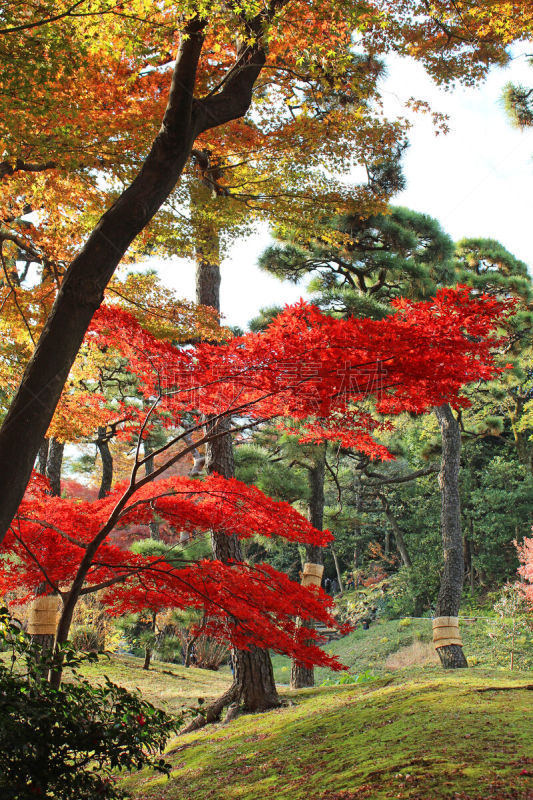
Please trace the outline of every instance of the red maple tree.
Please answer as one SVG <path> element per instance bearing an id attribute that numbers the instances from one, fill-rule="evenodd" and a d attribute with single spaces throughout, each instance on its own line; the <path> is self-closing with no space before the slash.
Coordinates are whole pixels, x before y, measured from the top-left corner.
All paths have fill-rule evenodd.
<path id="1" fill-rule="evenodd" d="M 334 440 L 384 459 L 391 456 L 372 435 L 385 424 L 370 411 L 393 415 L 406 410 L 417 413 L 444 402 L 467 405 L 460 388 L 466 383 L 490 378 L 496 371 L 492 356 L 494 329 L 506 306 L 488 296 L 474 297 L 467 288 L 441 290 L 435 299 L 422 303 L 399 302 L 394 316 L 381 320 L 331 318 L 303 302 L 287 309 L 262 333 L 239 336 L 224 344 L 175 347 L 153 336 L 125 311 L 104 306 L 96 315 L 88 337 L 88 346 L 116 348 L 139 378 L 140 392 L 153 404 L 140 425 L 138 418 L 123 422 L 138 425 L 138 444 L 130 479 L 103 499 L 92 502 L 48 497 L 42 478 L 35 476 L 4 543 L 7 557 L 0 564 L 0 591 L 25 587 L 30 597 L 42 579 L 64 599 L 56 641 L 66 640 L 76 602 L 82 594 L 105 589 L 104 602 L 111 614 L 147 607 L 203 607 L 206 632 L 242 648 L 253 644 L 287 653 L 302 663 L 341 668 L 339 663 L 316 646 L 316 635 L 309 627 L 296 625 L 295 618 L 334 624 L 327 599 L 320 589 L 301 587 L 268 565 L 206 561 L 180 564 L 178 560 L 135 555 L 111 544 L 111 532 L 127 525 L 149 522 L 157 513 L 177 531 L 198 532 L 214 531 L 243 538 L 258 534 L 325 546 L 331 538 L 329 531 L 318 531 L 288 504 L 271 501 L 256 488 L 214 474 L 206 478 L 162 477 L 168 468 L 217 434 L 200 415 L 229 419 L 229 430 L 243 430 L 275 417 L 289 430 L 291 418 L 299 421 L 297 435 L 308 441 Z M 156 451 L 160 463 L 150 475 L 141 474 L 140 446 L 156 409 L 182 430 Z M 197 435 L 194 445 L 186 444 L 192 432 Z"/>

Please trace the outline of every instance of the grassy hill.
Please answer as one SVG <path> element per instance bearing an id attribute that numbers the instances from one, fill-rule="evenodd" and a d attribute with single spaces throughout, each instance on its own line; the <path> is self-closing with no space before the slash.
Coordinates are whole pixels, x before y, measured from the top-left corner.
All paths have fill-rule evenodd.
<path id="1" fill-rule="evenodd" d="M 464 649 L 474 667 L 451 673 L 441 670 L 431 645 L 430 620 L 401 621 L 373 623 L 367 632 L 360 629 L 327 647 L 349 665 L 351 674 L 373 673 L 360 685 L 323 686 L 296 692 L 281 686 L 285 707 L 265 714 L 248 715 L 173 740 L 168 748 L 172 771 L 169 779 L 146 771 L 120 780 L 122 785 L 136 800 L 261 800 L 268 795 L 280 800 L 527 800 L 533 800 L 533 672 L 503 669 L 509 655 L 482 621 L 463 626 Z M 114 681 L 129 688 L 139 687 L 145 698 L 171 712 L 194 704 L 199 696 L 208 699 L 220 695 L 232 679 L 227 668 L 216 673 L 155 662 L 150 672 L 143 671 L 141 659 L 113 655 L 83 669 L 95 681 L 104 671 Z M 275 674 L 280 684 L 289 682 L 289 660 L 274 655 Z M 520 663 L 532 663 L 532 641 L 516 643 Z M 316 670 L 317 684 L 333 676 L 326 671 Z"/>
<path id="2" fill-rule="evenodd" d="M 358 629 L 340 640 L 330 642 L 326 647 L 327 651 L 338 656 L 341 662 L 349 667 L 351 673 L 360 673 L 370 670 L 378 676 L 402 666 L 417 666 L 439 664 L 438 658 L 432 646 L 432 619 L 403 619 L 392 621 L 380 620 L 371 624 L 368 630 Z M 510 663 L 509 644 L 498 636 L 494 621 L 477 618 L 468 623 L 462 622 L 461 629 L 465 653 L 471 666 L 493 668 L 508 667 Z M 515 664 L 523 668 L 533 668 L 533 631 L 526 637 L 516 637 L 514 654 Z M 281 684 L 288 684 L 290 677 L 290 660 L 275 654 L 273 661 L 276 681 Z M 331 670 L 317 669 L 315 675 L 317 684 L 335 677 Z"/>
<path id="3" fill-rule="evenodd" d="M 80 672 L 92 681 L 97 682 L 104 673 L 111 681 L 129 690 L 139 689 L 144 699 L 170 713 L 177 713 L 184 707 L 197 707 L 198 697 L 207 701 L 215 699 L 227 689 L 231 682 L 229 670 L 215 672 L 194 668 L 186 668 L 173 664 L 154 662 L 148 671 L 142 669 L 143 659 L 130 656 L 112 654 L 108 656 L 99 656 L 98 662 L 91 664 L 84 664 Z M 68 681 L 68 669 L 64 673 Z"/>
<path id="4" fill-rule="evenodd" d="M 530 800 L 533 796 L 533 738 L 531 734 L 533 694 L 530 676 L 477 669 L 445 674 L 437 667 L 382 678 L 362 686 L 328 687 L 284 693 L 289 706 L 269 713 L 243 716 L 226 725 L 215 726 L 175 739 L 168 750 L 173 769 L 169 779 L 144 772 L 126 779 L 123 786 L 140 800 L 258 800 L 268 795 L 280 800 L 445 800 Z"/>

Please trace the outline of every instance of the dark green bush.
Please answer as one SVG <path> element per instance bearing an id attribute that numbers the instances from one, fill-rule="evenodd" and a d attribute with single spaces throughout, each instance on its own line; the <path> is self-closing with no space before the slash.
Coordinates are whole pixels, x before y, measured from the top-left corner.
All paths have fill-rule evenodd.
<path id="1" fill-rule="evenodd" d="M 179 728 L 181 720 L 170 716 L 143 700 L 138 693 L 132 693 L 114 684 L 103 675 L 101 686 L 93 686 L 79 675 L 77 669 L 84 660 L 96 661 L 98 656 L 92 654 L 80 656 L 70 645 L 63 648 L 64 665 L 68 670 L 68 678 L 59 689 L 53 689 L 44 677 L 51 666 L 51 656 L 42 656 L 40 649 L 8 619 L 6 609 L 0 610 L 0 638 L 11 650 L 11 661 L 0 660 L 0 797 L 4 800 L 94 800 L 100 797 L 109 800 L 123 796 L 115 781 L 118 770 L 137 770 L 147 765 L 167 774 L 169 766 L 160 755 L 170 734 Z"/>

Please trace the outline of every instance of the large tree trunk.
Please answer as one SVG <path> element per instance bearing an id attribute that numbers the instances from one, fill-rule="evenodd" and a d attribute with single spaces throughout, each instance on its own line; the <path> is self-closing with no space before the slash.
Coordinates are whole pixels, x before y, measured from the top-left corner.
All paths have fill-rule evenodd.
<path id="1" fill-rule="evenodd" d="M 248 24 L 255 37 L 251 42 L 243 41 L 238 54 L 238 68 L 230 70 L 219 91 L 208 97 L 197 100 L 194 95 L 198 63 L 203 46 L 206 21 L 195 17 L 186 25 L 177 57 L 162 126 L 138 175 L 100 220 L 77 257 L 70 264 L 48 319 L 0 431 L 0 543 L 4 537 L 21 501 L 41 444 L 50 423 L 67 377 L 95 312 L 102 302 L 105 288 L 130 244 L 149 222 L 173 190 L 190 155 L 194 141 L 199 133 L 245 115 L 251 103 L 253 86 L 265 62 L 265 51 L 262 39 L 262 24 L 283 4 L 280 0 L 271 4 L 268 11 L 263 10 Z"/>
<path id="2" fill-rule="evenodd" d="M 100 426 L 98 427 L 96 444 L 102 461 L 102 470 L 101 481 L 98 496 L 99 500 L 103 498 L 111 491 L 113 476 L 113 458 L 110 450 L 108 438 L 106 436 L 106 427 Z"/>
<path id="3" fill-rule="evenodd" d="M 435 617 L 458 617 L 462 593 L 464 576 L 464 562 L 459 483 L 461 440 L 459 425 L 449 405 L 445 404 L 435 409 L 442 436 L 442 457 L 439 483 L 441 494 L 441 529 L 443 548 L 444 564 Z M 444 668 L 468 667 L 461 645 L 451 644 L 436 648 Z"/>
<path id="4" fill-rule="evenodd" d="M 252 711 L 261 711 L 280 706 L 280 701 L 275 684 L 271 659 L 268 651 L 252 645 L 250 650 L 245 651 L 237 650 L 234 654 L 234 683 L 238 692 L 235 699 L 241 703 L 245 709 Z"/>
<path id="5" fill-rule="evenodd" d="M 51 495 L 61 497 L 61 473 L 64 450 L 64 443 L 58 441 L 56 438 L 52 437 L 49 441 L 49 445 L 46 471 L 46 475 L 50 483 Z"/>
<path id="6" fill-rule="evenodd" d="M 255 646 L 246 651 L 234 650 L 234 681 L 229 694 L 230 702 L 240 702 L 247 710 L 263 710 L 278 706 L 280 703 L 275 684 L 270 656 L 268 652 Z M 211 259 L 206 258 L 206 247 L 203 256 L 197 262 L 196 280 L 197 292 L 196 298 L 198 303 L 211 306 L 220 312 L 220 276 L 218 232 L 214 231 L 209 250 Z M 205 469 L 208 475 L 215 472 L 227 478 L 233 478 L 235 473 L 231 435 L 227 434 L 215 439 L 206 446 L 205 461 Z M 243 557 L 240 541 L 236 536 L 214 533 L 212 537 L 212 549 L 214 558 L 226 563 L 230 561 L 242 561 Z M 206 432 L 214 431 L 218 432 L 228 428 L 230 423 L 226 420 L 216 421 L 206 420 Z"/>
<path id="7" fill-rule="evenodd" d="M 310 497 L 308 507 L 308 514 L 309 520 L 314 527 L 321 531 L 323 527 L 324 502 L 325 456 L 326 456 L 325 445 L 321 445 L 313 465 L 308 470 Z M 303 688 L 315 686 L 313 666 L 309 667 L 297 661 L 292 661 L 290 684 L 291 688 Z M 323 548 L 310 545 L 306 545 L 306 560 L 311 563 L 323 564 Z"/>

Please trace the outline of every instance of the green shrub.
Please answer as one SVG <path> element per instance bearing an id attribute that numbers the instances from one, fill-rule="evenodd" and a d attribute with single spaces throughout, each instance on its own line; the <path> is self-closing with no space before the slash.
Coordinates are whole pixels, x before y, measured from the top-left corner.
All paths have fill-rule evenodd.
<path id="1" fill-rule="evenodd" d="M 76 650 L 86 652 L 97 652 L 104 649 L 104 642 L 100 632 L 90 625 L 79 625 L 74 631 L 71 638 L 71 644 Z"/>
<path id="2" fill-rule="evenodd" d="M 403 618 L 398 621 L 398 629 L 402 629 L 410 626 L 411 624 L 411 619 L 407 618 Z"/>
<path id="3" fill-rule="evenodd" d="M 176 731 L 181 722 L 142 700 L 138 693 L 132 693 L 114 684 L 104 676 L 102 686 L 92 686 L 77 673 L 77 668 L 84 660 L 97 661 L 95 653 L 81 656 L 69 645 L 62 648 L 65 667 L 69 668 L 68 680 L 55 690 L 44 677 L 52 665 L 52 657 L 45 654 L 9 621 L 6 610 L 0 610 L 0 640 L 9 646 L 12 653 L 10 667 L 0 661 L 0 796 L 5 800 L 95 800 L 99 798 L 110 800 L 124 796 L 115 784 L 114 777 L 117 770 L 136 770 L 148 765 L 166 774 L 170 767 L 160 755 L 171 732 Z"/>
<path id="4" fill-rule="evenodd" d="M 374 681 L 377 679 L 370 669 L 365 671 L 365 672 L 354 675 L 350 673 L 345 673 L 340 676 L 333 678 L 328 678 L 323 681 L 320 686 L 355 685 Z"/>

